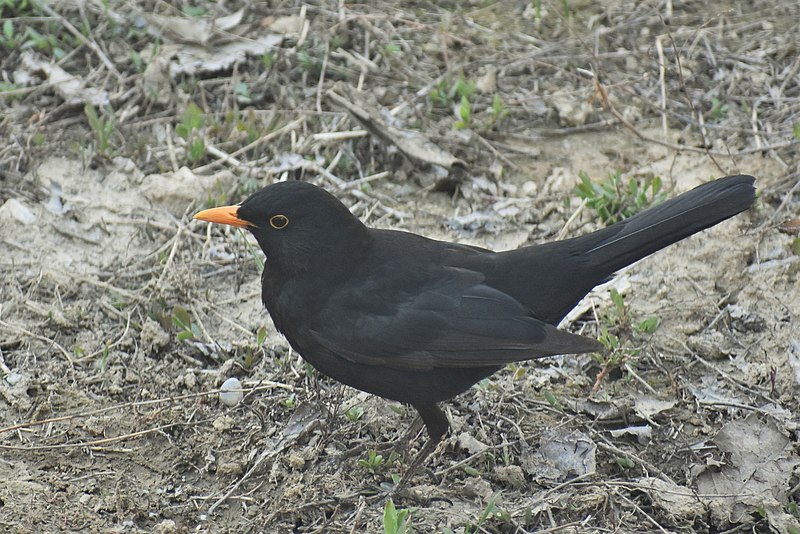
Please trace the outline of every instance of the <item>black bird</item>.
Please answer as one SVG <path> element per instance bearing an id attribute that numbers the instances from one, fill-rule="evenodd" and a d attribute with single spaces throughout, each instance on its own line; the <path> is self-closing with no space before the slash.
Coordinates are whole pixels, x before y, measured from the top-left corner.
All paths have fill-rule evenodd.
<path id="1" fill-rule="evenodd" d="M 592 288 L 605 281 L 616 271 L 678 241 L 748 209 L 755 200 L 754 176 L 738 175 L 712 181 L 611 226 L 579 237 L 499 253 L 466 245 L 433 240 L 412 233 L 368 228 L 331 194 L 312 184 L 289 180 L 264 187 L 239 205 L 214 208 L 196 213 L 196 219 L 247 228 L 255 237 L 267 258 L 262 277 L 262 300 L 276 326 L 298 353 L 322 373 L 354 388 L 411 405 L 418 411 L 431 437 L 413 464 L 424 458 L 446 434 L 450 424 L 437 403 L 454 397 L 508 363 L 552 355 L 601 351 L 599 341 L 560 330 L 555 326 Z"/>

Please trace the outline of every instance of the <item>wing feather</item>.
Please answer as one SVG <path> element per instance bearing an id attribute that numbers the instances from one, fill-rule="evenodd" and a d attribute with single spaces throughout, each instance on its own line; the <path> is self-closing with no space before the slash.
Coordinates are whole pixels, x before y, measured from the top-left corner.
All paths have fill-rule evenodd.
<path id="1" fill-rule="evenodd" d="M 373 306 L 359 314 L 358 293 L 347 298 L 331 299 L 331 303 L 319 317 L 336 317 L 341 327 L 335 330 L 310 327 L 307 331 L 321 346 L 354 363 L 385 366 L 403 370 L 427 370 L 439 367 L 463 368 L 492 366 L 550 355 L 589 352 L 602 349 L 596 340 L 563 331 L 532 316 L 530 310 L 508 295 L 484 283 L 482 274 L 459 268 L 446 268 L 446 275 L 404 299 L 385 299 L 398 304 L 387 304 L 382 313 L 376 313 Z M 374 302 L 376 294 L 369 294 L 370 302 Z M 347 318 L 348 324 L 341 324 L 342 318 Z"/>

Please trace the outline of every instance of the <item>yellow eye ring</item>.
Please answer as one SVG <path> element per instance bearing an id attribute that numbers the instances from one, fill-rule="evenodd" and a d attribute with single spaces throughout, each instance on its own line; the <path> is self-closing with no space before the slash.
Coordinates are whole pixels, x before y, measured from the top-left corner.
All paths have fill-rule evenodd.
<path id="1" fill-rule="evenodd" d="M 269 223 L 271 227 L 277 230 L 284 229 L 289 223 L 289 219 L 285 215 L 279 214 L 273 216 L 269 219 Z"/>

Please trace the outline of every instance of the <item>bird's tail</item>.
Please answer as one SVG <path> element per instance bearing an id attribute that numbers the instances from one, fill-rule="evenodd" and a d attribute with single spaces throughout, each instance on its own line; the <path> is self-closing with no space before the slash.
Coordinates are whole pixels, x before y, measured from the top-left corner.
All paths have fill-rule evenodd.
<path id="1" fill-rule="evenodd" d="M 513 295 L 521 302 L 530 308 L 536 317 L 555 325 L 595 286 L 605 281 L 615 272 L 669 245 L 744 211 L 752 205 L 755 199 L 754 176 L 736 175 L 709 182 L 618 223 L 583 236 L 502 253 L 496 257 L 495 270 L 487 271 L 490 284 Z M 522 280 L 535 275 L 535 282 L 521 287 L 515 280 Z"/>
<path id="2" fill-rule="evenodd" d="M 625 220 L 588 235 L 580 237 L 575 241 L 586 241 L 581 248 L 591 265 L 609 274 L 635 262 L 669 245 L 731 217 L 749 208 L 755 201 L 754 177 L 747 175 L 735 175 L 709 182 Z"/>

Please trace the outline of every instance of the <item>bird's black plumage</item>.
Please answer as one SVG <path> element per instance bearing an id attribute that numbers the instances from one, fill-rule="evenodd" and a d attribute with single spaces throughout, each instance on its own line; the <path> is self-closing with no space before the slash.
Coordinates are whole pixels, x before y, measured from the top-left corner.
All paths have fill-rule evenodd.
<path id="1" fill-rule="evenodd" d="M 420 412 L 434 444 L 447 432 L 448 422 L 437 403 L 457 395 L 507 363 L 550 355 L 589 352 L 602 349 L 598 341 L 557 329 L 555 325 L 594 287 L 608 279 L 614 272 L 650 254 L 747 209 L 754 201 L 753 176 L 736 175 L 709 182 L 619 223 L 580 237 L 498 253 L 463 245 L 428 239 L 412 233 L 367 228 L 331 194 L 313 185 L 295 180 L 268 185 L 237 206 L 211 209 L 196 218 L 248 227 L 266 255 L 262 299 L 274 322 L 295 350 L 322 373 L 360 390 L 413 405 Z"/>

